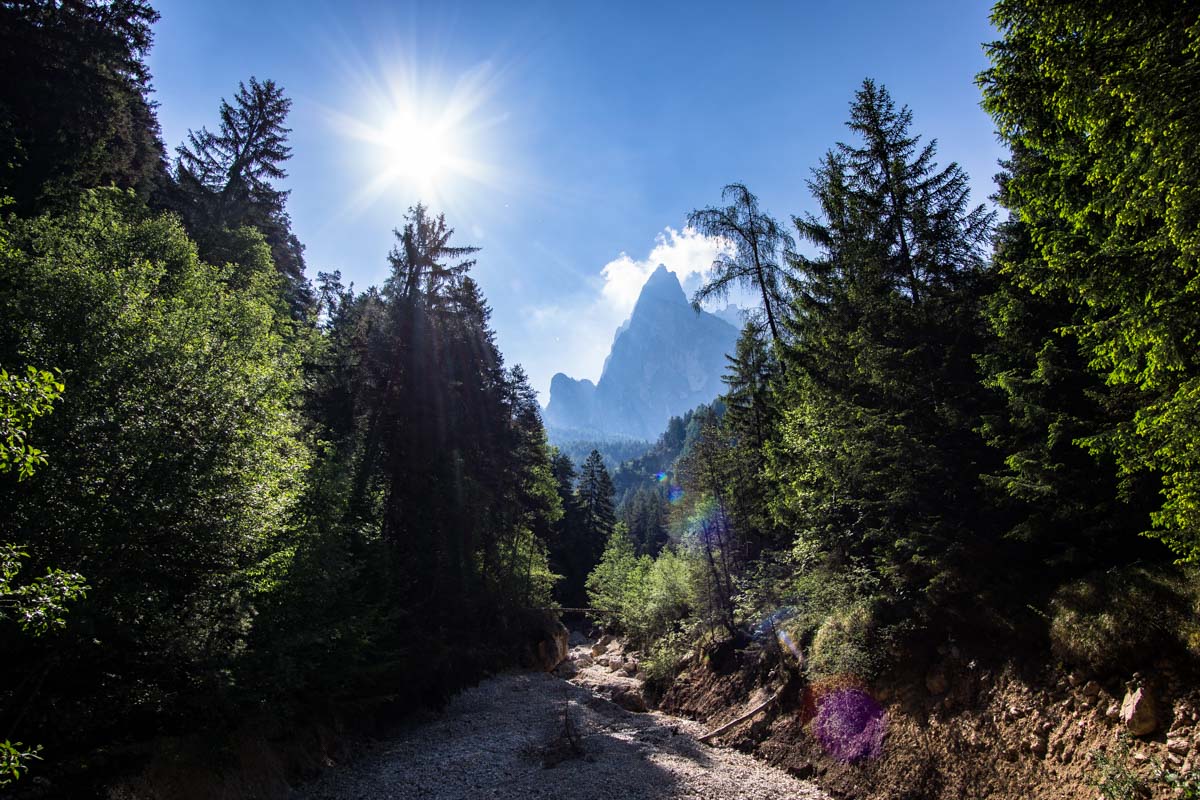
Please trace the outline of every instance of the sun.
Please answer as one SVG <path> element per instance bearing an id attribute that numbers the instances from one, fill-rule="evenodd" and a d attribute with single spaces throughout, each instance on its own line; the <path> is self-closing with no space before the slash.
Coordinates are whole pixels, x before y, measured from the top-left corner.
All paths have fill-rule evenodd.
<path id="1" fill-rule="evenodd" d="M 331 123 L 351 145 L 349 149 L 363 174 L 362 187 L 347 212 L 356 213 L 384 198 L 444 205 L 472 195 L 471 184 L 497 185 L 499 172 L 486 158 L 488 135 L 503 116 L 490 113 L 489 102 L 495 91 L 495 80 L 491 69 L 479 68 L 449 82 L 413 69 L 382 71 L 385 80 L 370 80 L 365 76 L 357 83 L 361 90 L 347 94 L 358 110 L 352 112 L 328 110 Z"/>
<path id="2" fill-rule="evenodd" d="M 388 175 L 391 180 L 412 184 L 413 188 L 424 191 L 434 189 L 440 184 L 455 177 L 462 169 L 464 159 L 459 153 L 461 146 L 454 130 L 443 121 L 422 119 L 419 115 L 401 112 L 395 114 L 381 127 L 378 136 L 374 137 L 378 150 L 374 157 L 378 160 L 378 170 Z"/>

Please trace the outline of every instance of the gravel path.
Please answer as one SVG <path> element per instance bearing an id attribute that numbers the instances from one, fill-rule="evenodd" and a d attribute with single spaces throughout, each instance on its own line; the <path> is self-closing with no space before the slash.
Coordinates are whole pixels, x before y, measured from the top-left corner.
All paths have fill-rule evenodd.
<path id="1" fill-rule="evenodd" d="M 570 798 L 574 800 L 623 800 L 627 798 L 702 798 L 706 800 L 790 798 L 826 800 L 817 788 L 737 752 L 709 747 L 695 740 L 704 731 L 695 723 L 656 713 L 630 713 L 589 690 L 544 673 L 514 673 L 494 677 L 456 697 L 438 717 L 416 724 L 350 765 L 334 769 L 292 796 L 317 800 L 348 800 L 362 798 L 430 798 L 437 800 L 488 798 Z"/>

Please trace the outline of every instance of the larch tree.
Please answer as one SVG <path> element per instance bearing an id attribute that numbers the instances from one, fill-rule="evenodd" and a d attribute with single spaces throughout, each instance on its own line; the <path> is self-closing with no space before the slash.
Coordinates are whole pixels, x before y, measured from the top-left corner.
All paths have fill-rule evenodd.
<path id="1" fill-rule="evenodd" d="M 705 235 L 718 238 L 732 246 L 732 252 L 721 251 L 712 265 L 713 274 L 693 295 L 693 304 L 698 308 L 705 301 L 726 296 L 732 288 L 739 286 L 759 293 L 773 342 L 780 343 L 779 312 L 784 302 L 785 253 L 793 244 L 793 238 L 775 219 L 761 210 L 756 197 L 743 184 L 729 184 L 722 191 L 722 199 L 731 202 L 726 206 L 716 206 L 695 210 L 689 214 L 688 224 Z"/>

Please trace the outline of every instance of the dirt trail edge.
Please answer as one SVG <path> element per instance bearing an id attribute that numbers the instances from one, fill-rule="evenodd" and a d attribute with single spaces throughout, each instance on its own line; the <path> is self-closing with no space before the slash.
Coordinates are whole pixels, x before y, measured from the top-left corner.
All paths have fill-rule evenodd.
<path id="1" fill-rule="evenodd" d="M 740 753 L 707 746 L 696 741 L 705 731 L 695 723 L 661 714 L 629 712 L 587 689 L 545 673 L 513 673 L 496 676 L 459 695 L 434 719 L 417 723 L 351 764 L 330 770 L 321 779 L 295 792 L 292 797 L 319 800 L 348 800 L 352 798 L 430 798 L 437 800 L 477 798 L 570 798 L 577 800 L 628 798 L 700 798 L 722 800 L 735 798 L 827 800 L 817 787 Z"/>

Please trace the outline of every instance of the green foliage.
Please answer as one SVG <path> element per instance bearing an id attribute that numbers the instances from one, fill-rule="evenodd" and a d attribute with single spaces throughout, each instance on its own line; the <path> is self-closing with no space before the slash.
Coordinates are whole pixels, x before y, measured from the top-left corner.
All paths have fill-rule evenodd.
<path id="1" fill-rule="evenodd" d="M 637 556 L 625 526 L 617 525 L 610 536 L 600 561 L 588 577 L 587 585 L 589 601 L 594 608 L 601 609 L 600 619 L 605 625 L 621 630 L 636 647 L 650 648 L 652 659 L 657 657 L 663 670 L 674 663 L 669 654 L 678 653 L 682 640 L 674 636 L 697 608 L 697 566 L 693 558 L 672 548 L 663 549 L 656 558 Z"/>
<path id="2" fill-rule="evenodd" d="M 36 467 L 46 463 L 45 454 L 27 442 L 28 430 L 35 419 L 51 412 L 53 402 L 60 398 L 65 386 L 50 372 L 29 366 L 24 376 L 9 373 L 0 367 L 0 473 L 16 471 L 18 479 L 24 479 L 32 475 Z"/>
<path id="3" fill-rule="evenodd" d="M 823 214 L 794 219 L 802 237 L 818 247 L 816 258 L 796 256 L 790 343 L 784 354 L 785 378 L 778 403 L 783 407 L 778 440 L 768 444 L 768 476 L 779 487 L 772 504 L 776 518 L 838 560 L 866 564 L 890 581 L 894 595 L 925 606 L 943 606 L 960 591 L 969 561 L 986 553 L 987 533 L 981 526 L 978 476 L 984 451 L 975 430 L 983 399 L 973 358 L 982 335 L 978 320 L 980 292 L 985 274 L 982 249 L 992 218 L 982 207 L 969 208 L 967 176 L 957 165 L 937 168 L 933 143 L 922 146 L 910 130 L 911 112 L 897 108 L 886 91 L 867 80 L 855 96 L 849 126 L 860 139 L 829 152 L 810 183 Z"/>
<path id="4" fill-rule="evenodd" d="M 21 561 L 28 558 L 28 553 L 10 544 L 0 544 L 0 621 L 13 616 L 24 632 L 37 636 L 53 629 L 64 628 L 68 604 L 85 596 L 88 587 L 81 575 L 57 569 L 48 569 L 45 574 L 23 585 L 17 585 L 17 577 L 21 568 Z"/>
<path id="5" fill-rule="evenodd" d="M 33 760 L 40 760 L 41 747 L 28 748 L 20 742 L 5 741 L 0 742 L 0 788 L 11 785 L 21 778 L 23 771 L 27 771 L 29 762 Z"/>
<path id="6" fill-rule="evenodd" d="M 1200 610 L 1200 582 L 1195 573 L 1134 566 L 1112 569 L 1065 584 L 1054 593 L 1050 605 L 1050 639 L 1054 656 L 1071 665 L 1081 667 L 1100 675 L 1116 674 L 1137 668 L 1149 654 L 1190 653 L 1193 658 L 1200 657 L 1200 624 L 1196 613 Z"/>
<path id="7" fill-rule="evenodd" d="M 73 702 L 59 704 L 57 728 L 95 730 L 140 714 L 214 712 L 253 625 L 256 601 L 277 588 L 292 549 L 292 520 L 309 454 L 301 443 L 293 400 L 300 386 L 299 354 L 290 348 L 291 323 L 278 317 L 275 278 L 260 275 L 237 289 L 226 279 L 233 268 L 204 265 L 176 220 L 147 213 L 131 196 L 114 191 L 90 192 L 67 214 L 4 222 L 0 271 L 0 360 L 56 364 L 71 389 L 39 429 L 39 439 L 55 456 L 30 480 L 0 487 L 0 526 L 27 545 L 33 567 L 59 567 L 85 574 L 92 589 L 66 632 L 72 642 L 58 651 L 59 668 L 43 686 L 51 694 L 70 684 Z M 210 696 L 186 695 L 194 706 L 170 700 L 183 690 L 198 692 L 201 686 Z"/>
<path id="8" fill-rule="evenodd" d="M 653 559 L 647 556 L 638 556 L 626 528 L 622 525 L 617 525 L 610 534 L 599 562 L 587 577 L 588 601 L 591 607 L 600 610 L 600 619 L 607 627 L 620 625 L 633 613 L 627 606 L 628 601 L 638 596 Z"/>
<path id="9" fill-rule="evenodd" d="M 1037 296 L 1062 298 L 1071 308 L 1056 322 L 1080 341 L 1089 363 L 1110 387 L 1132 389 L 1138 401 L 1113 428 L 1083 438 L 1090 451 L 1113 458 L 1122 477 L 1146 472 L 1160 480 L 1162 503 L 1152 516 L 1153 533 L 1185 561 L 1200 557 L 1200 356 L 1200 301 L 1200 235 L 1200 177 L 1194 156 L 1200 137 L 1193 113 L 1200 76 L 1200 26 L 1189 3 L 1049 2 L 1042 0 L 1001 0 L 992 15 L 1003 37 L 988 48 L 993 66 L 980 76 L 985 106 L 995 119 L 1001 134 L 1023 160 L 1007 185 L 1004 201 L 1027 226 L 1036 255 L 1013 270 L 1015 283 Z"/>
<path id="10" fill-rule="evenodd" d="M 815 679 L 829 678 L 840 675 L 850 675 L 869 681 L 879 676 L 881 669 L 887 662 L 888 654 L 881 650 L 881 639 L 876 633 L 877 624 L 869 606 L 862 601 L 852 606 L 834 611 L 821 625 L 813 639 L 806 664 L 809 675 Z"/>
<path id="11" fill-rule="evenodd" d="M 1129 765 L 1130 751 L 1128 740 L 1122 738 L 1113 752 L 1093 751 L 1092 756 L 1094 771 L 1091 776 L 1091 782 L 1107 800 L 1139 800 L 1149 795 L 1149 788 L 1143 779 L 1133 772 Z"/>

